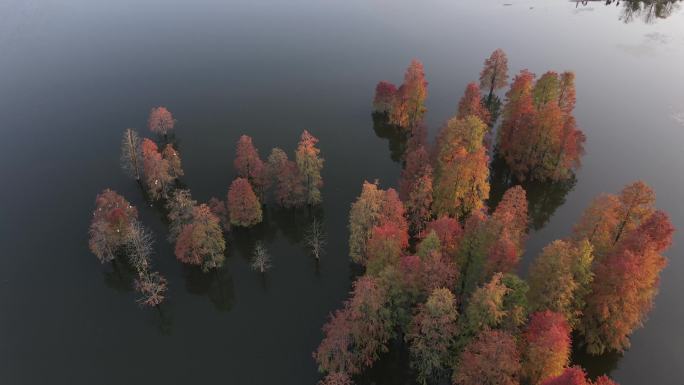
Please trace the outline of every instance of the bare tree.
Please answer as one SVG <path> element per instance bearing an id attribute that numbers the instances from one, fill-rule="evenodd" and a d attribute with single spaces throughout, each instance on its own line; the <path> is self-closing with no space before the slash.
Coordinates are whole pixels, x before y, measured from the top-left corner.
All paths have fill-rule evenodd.
<path id="1" fill-rule="evenodd" d="M 107 234 L 109 230 L 106 222 L 102 221 L 96 221 L 91 226 L 89 231 L 90 235 L 89 246 L 91 250 L 96 256 L 101 263 L 108 263 L 114 260 L 116 256 L 115 253 L 115 249 L 116 245 L 113 245 Z"/>
<path id="2" fill-rule="evenodd" d="M 131 225 L 131 228 L 126 237 L 126 243 L 125 247 L 127 256 L 130 263 L 136 270 L 140 276 L 147 274 L 150 263 L 150 257 L 152 253 L 152 246 L 154 242 L 152 233 L 144 227 L 140 221 L 135 220 Z"/>
<path id="3" fill-rule="evenodd" d="M 263 274 L 264 272 L 272 267 L 270 255 L 261 242 L 257 242 L 253 252 L 252 261 L 251 266 L 252 270 L 258 271 Z"/>
<path id="4" fill-rule="evenodd" d="M 315 217 L 311 224 L 307 229 L 305 233 L 304 239 L 312 254 L 318 261 L 321 256 L 325 252 L 324 248 L 327 243 L 326 239 L 326 235 L 321 224 Z"/>
<path id="5" fill-rule="evenodd" d="M 128 175 L 139 181 L 141 174 L 141 150 L 140 145 L 141 141 L 140 138 L 135 130 L 129 128 L 124 131 L 121 147 L 121 166 Z"/>
<path id="6" fill-rule="evenodd" d="M 163 302 L 167 289 L 167 281 L 159 272 L 144 272 L 135 282 L 135 288 L 141 295 L 137 300 L 138 303 L 143 306 L 151 306 L 149 307 L 157 306 Z"/>

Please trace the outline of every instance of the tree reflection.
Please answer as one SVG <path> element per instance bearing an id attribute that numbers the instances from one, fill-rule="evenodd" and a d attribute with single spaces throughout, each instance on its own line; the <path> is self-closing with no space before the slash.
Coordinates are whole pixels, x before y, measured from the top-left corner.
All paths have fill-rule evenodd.
<path id="1" fill-rule="evenodd" d="M 574 187 L 577 181 L 574 175 L 568 180 L 557 182 L 548 182 L 530 181 L 520 182 L 516 180 L 504 159 L 495 152 L 490 168 L 490 182 L 491 186 L 488 204 L 490 211 L 494 209 L 501 199 L 506 190 L 516 185 L 520 184 L 526 191 L 528 203 L 528 211 L 530 219 L 530 228 L 536 230 L 543 228 L 548 222 L 557 208 L 564 204 L 567 195 Z"/>
<path id="2" fill-rule="evenodd" d="M 660 19 L 664 19 L 672 15 L 679 7 L 680 0 L 597 0 L 605 3 L 605 5 L 610 5 L 614 4 L 619 7 L 622 2 L 623 5 L 621 18 L 625 23 L 629 23 L 637 19 L 641 19 L 646 23 L 653 23 Z M 583 0 L 575 2 L 577 5 L 581 4 L 585 6 L 594 1 L 590 0 Z"/>
<path id="3" fill-rule="evenodd" d="M 573 338 L 573 349 L 571 357 L 572 364 L 580 365 L 586 370 L 587 374 L 591 379 L 595 379 L 601 375 L 605 375 L 609 376 L 617 367 L 619 362 L 622 358 L 623 354 L 616 352 L 609 352 L 598 356 L 588 354 L 579 341 L 582 339 L 575 336 Z"/>
<path id="4" fill-rule="evenodd" d="M 189 293 L 197 295 L 207 295 L 210 300 L 217 310 L 222 311 L 228 311 L 232 308 L 234 300 L 234 287 L 232 277 L 226 267 L 214 269 L 208 272 L 203 272 L 199 266 L 183 265 L 183 272 L 186 282 L 186 289 Z"/>
<path id="5" fill-rule="evenodd" d="M 395 162 L 401 162 L 403 158 L 403 155 L 406 150 L 409 137 L 406 130 L 394 125 L 390 124 L 386 113 L 373 113 L 372 115 L 374 131 L 379 138 L 388 139 L 391 159 Z"/>

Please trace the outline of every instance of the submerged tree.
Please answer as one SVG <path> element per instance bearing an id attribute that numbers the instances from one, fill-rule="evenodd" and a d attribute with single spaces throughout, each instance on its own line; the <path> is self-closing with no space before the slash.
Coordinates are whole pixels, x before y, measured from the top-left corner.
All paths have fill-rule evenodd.
<path id="1" fill-rule="evenodd" d="M 351 378 L 346 373 L 342 372 L 334 372 L 334 373 L 327 374 L 323 380 L 319 381 L 317 385 L 353 385 Z"/>
<path id="2" fill-rule="evenodd" d="M 142 162 L 141 145 L 141 141 L 139 136 L 135 130 L 129 128 L 124 131 L 121 147 L 121 154 L 120 159 L 122 168 L 129 176 L 134 178 L 139 182 L 141 175 Z"/>
<path id="3" fill-rule="evenodd" d="M 263 162 L 260 157 L 258 151 L 253 145 L 251 136 L 243 135 L 239 139 L 236 146 L 236 153 L 234 161 L 234 167 L 237 173 L 238 177 L 246 179 L 251 185 L 254 191 L 262 198 L 266 185 L 265 170 Z"/>
<path id="4" fill-rule="evenodd" d="M 456 322 L 457 318 L 456 299 L 448 288 L 440 288 L 433 291 L 426 303 L 421 305 L 413 319 L 406 339 L 409 344 L 409 348 L 411 359 L 411 365 L 417 372 L 418 382 L 425 385 L 430 378 L 442 376 L 449 367 L 452 356 L 451 351 L 457 332 Z"/>
<path id="5" fill-rule="evenodd" d="M 496 49 L 484 63 L 484 66 L 480 74 L 480 87 L 483 91 L 488 92 L 487 97 L 487 105 L 490 106 L 492 102 L 494 93 L 496 90 L 506 86 L 508 77 L 508 61 L 505 52 L 501 49 Z"/>
<path id="6" fill-rule="evenodd" d="M 469 116 L 477 116 L 484 124 L 490 125 L 491 121 L 491 115 L 489 111 L 482 101 L 477 83 L 472 82 L 467 85 L 464 95 L 459 102 L 456 118 L 463 119 Z"/>
<path id="7" fill-rule="evenodd" d="M 167 201 L 166 203 L 167 215 L 169 222 L 169 241 L 174 242 L 182 230 L 184 226 L 192 222 L 193 218 L 193 210 L 197 205 L 197 201 L 193 200 L 189 190 L 176 189 Z"/>
<path id="8" fill-rule="evenodd" d="M 261 242 L 257 242 L 254 248 L 253 252 L 250 266 L 252 270 L 257 271 L 263 274 L 272 267 L 271 258 L 268 252 Z"/>
<path id="9" fill-rule="evenodd" d="M 372 366 L 382 352 L 386 352 L 388 343 L 393 334 L 393 326 L 389 310 L 386 304 L 388 298 L 386 290 L 380 286 L 375 278 L 364 276 L 354 282 L 350 299 L 345 302 L 343 309 L 337 310 L 323 328 L 325 336 L 313 355 L 319 366 L 319 370 L 330 373 L 343 372 L 354 374 L 358 374 L 365 368 Z"/>
<path id="10" fill-rule="evenodd" d="M 326 235 L 322 225 L 315 217 L 312 222 L 305 232 L 304 239 L 306 244 L 310 250 L 312 254 L 318 261 L 322 255 L 325 251 L 325 246 L 327 243 Z"/>
<path id="11" fill-rule="evenodd" d="M 421 121 L 426 109 L 424 104 L 427 97 L 427 83 L 425 77 L 422 63 L 414 58 L 410 64 L 406 71 L 403 84 L 397 90 L 390 116 L 390 123 L 400 127 L 410 129 L 415 126 Z"/>
<path id="12" fill-rule="evenodd" d="M 591 294 L 587 299 L 584 314 L 578 328 L 584 339 L 588 352 L 592 354 L 600 354 L 606 351 L 622 351 L 630 346 L 629 336 L 636 329 L 642 326 L 648 313 L 653 306 L 653 302 L 658 290 L 660 273 L 666 264 L 666 258 L 660 254 L 671 245 L 674 229 L 669 218 L 664 212 L 656 211 L 633 230 L 628 232 L 611 253 L 597 261 L 593 270 L 595 277 L 591 286 Z"/>
<path id="13" fill-rule="evenodd" d="M 131 205 L 127 200 L 112 190 L 106 189 L 96 197 L 96 205 L 90 227 L 89 234 L 90 232 L 89 248 L 102 263 L 111 262 L 126 244 L 129 234 L 132 230 L 138 215 L 136 208 Z"/>
<path id="14" fill-rule="evenodd" d="M 299 207 L 305 204 L 306 200 L 306 193 L 303 179 L 295 162 L 289 160 L 287 154 L 281 148 L 273 148 L 268 158 L 267 165 L 267 170 L 268 176 L 275 189 L 274 194 L 277 203 L 281 206 L 287 208 Z"/>
<path id="15" fill-rule="evenodd" d="M 303 130 L 299 144 L 296 151 L 296 163 L 300 174 L 304 181 L 306 203 L 310 205 L 317 205 L 321 203 L 322 199 L 320 189 L 323 185 L 321 174 L 324 160 L 320 156 L 320 151 L 316 146 L 318 139 L 313 136 L 306 130 Z"/>
<path id="16" fill-rule="evenodd" d="M 181 165 L 181 160 L 180 156 L 175 148 L 169 143 L 163 148 L 162 155 L 163 159 L 167 161 L 169 165 L 169 171 L 171 175 L 174 179 L 178 178 L 184 175 L 184 172 Z"/>
<path id="17" fill-rule="evenodd" d="M 150 257 L 153 251 L 152 247 L 154 242 L 152 233 L 143 226 L 141 222 L 137 220 L 133 220 L 130 229 L 127 234 L 125 240 L 125 249 L 128 260 L 131 265 L 137 272 L 141 273 L 147 271 L 150 265 Z"/>
<path id="18" fill-rule="evenodd" d="M 154 200 L 166 197 L 171 184 L 175 178 L 172 174 L 169 162 L 163 158 L 159 151 L 156 143 L 149 139 L 145 138 L 142 142 L 142 154 L 144 174 L 144 180 L 147 191 L 150 197 Z"/>
<path id="19" fill-rule="evenodd" d="M 151 131 L 157 134 L 162 135 L 166 137 L 168 133 L 174 129 L 175 121 L 170 111 L 162 106 L 154 107 L 151 111 L 148 120 L 148 126 Z"/>
<path id="20" fill-rule="evenodd" d="M 580 159 L 584 152 L 585 135 L 576 126 L 576 122 L 572 112 L 575 102 L 574 74 L 567 72 L 561 75 L 551 71 L 547 72 L 535 82 L 535 75 L 525 70 L 515 77 L 507 94 L 503 114 L 503 119 L 498 136 L 498 148 L 511 170 L 519 180 L 531 179 L 543 181 L 548 180 L 555 181 L 566 180 L 572 177 L 573 173 L 580 165 Z"/>
<path id="21" fill-rule="evenodd" d="M 219 223 L 219 219 L 214 215 L 206 204 L 202 204 L 193 208 L 192 221 L 184 226 L 178 236 L 175 247 L 175 254 L 178 260 L 184 263 L 201 266 L 203 271 L 222 266 L 225 258 L 224 254 L 226 246 L 222 231 Z"/>
<path id="22" fill-rule="evenodd" d="M 397 89 L 395 85 L 391 83 L 384 81 L 380 81 L 377 85 L 375 91 L 375 95 L 373 101 L 373 111 L 376 113 L 385 114 L 389 114 L 392 110 L 393 104 L 397 95 Z"/>
<path id="23" fill-rule="evenodd" d="M 237 226 L 250 227 L 259 223 L 262 221 L 262 210 L 261 205 L 255 193 L 247 180 L 243 178 L 236 178 L 231 185 L 227 197 L 227 203 L 229 214 L 231 224 Z"/>
<path id="24" fill-rule="evenodd" d="M 159 272 L 150 272 L 141 275 L 135 282 L 135 290 L 141 294 L 137 301 L 142 306 L 154 307 L 159 305 L 164 301 L 168 287 L 167 286 L 167 281 Z"/>

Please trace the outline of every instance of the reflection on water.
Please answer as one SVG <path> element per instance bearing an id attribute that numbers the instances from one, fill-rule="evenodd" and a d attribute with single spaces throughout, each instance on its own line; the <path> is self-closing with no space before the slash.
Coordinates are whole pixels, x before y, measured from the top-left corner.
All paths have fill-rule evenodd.
<path id="1" fill-rule="evenodd" d="M 679 7 L 680 0 L 600 0 L 596 1 L 585 0 L 581 1 L 577 1 L 577 6 L 581 5 L 585 6 L 592 2 L 603 2 L 606 6 L 611 5 L 620 6 L 622 3 L 622 11 L 619 19 L 627 23 L 632 22 L 637 19 L 641 19 L 645 23 L 653 23 L 660 19 L 664 19 L 672 15 Z"/>
<path id="2" fill-rule="evenodd" d="M 578 181 L 574 175 L 567 180 L 558 182 L 549 182 L 529 181 L 521 182 L 517 181 L 508 167 L 504 159 L 495 152 L 493 159 L 490 165 L 490 182 L 491 186 L 488 204 L 490 210 L 493 210 L 502 198 L 506 190 L 516 185 L 520 184 L 526 191 L 528 203 L 528 212 L 530 219 L 530 227 L 534 230 L 538 230 L 544 227 L 548 222 L 557 208 L 564 204 L 568 193 L 573 189 Z"/>
<path id="3" fill-rule="evenodd" d="M 226 266 L 206 272 L 203 272 L 199 266 L 183 265 L 183 274 L 185 278 L 185 284 L 187 292 L 197 295 L 206 295 L 218 311 L 228 311 L 232 308 L 234 301 L 234 292 L 233 279 Z"/>
<path id="4" fill-rule="evenodd" d="M 598 356 L 591 355 L 587 353 L 583 346 L 574 343 L 578 338 L 573 337 L 573 349 L 571 359 L 572 363 L 582 366 L 586 371 L 590 378 L 594 379 L 602 375 L 610 375 L 618 366 L 619 362 L 623 356 L 621 353 L 615 352 L 608 352 Z"/>
<path id="5" fill-rule="evenodd" d="M 373 128 L 377 137 L 387 139 L 389 144 L 390 156 L 393 161 L 398 163 L 402 161 L 403 155 L 407 148 L 408 136 L 405 131 L 396 126 L 389 123 L 387 115 L 384 113 L 372 113 L 373 124 Z"/>

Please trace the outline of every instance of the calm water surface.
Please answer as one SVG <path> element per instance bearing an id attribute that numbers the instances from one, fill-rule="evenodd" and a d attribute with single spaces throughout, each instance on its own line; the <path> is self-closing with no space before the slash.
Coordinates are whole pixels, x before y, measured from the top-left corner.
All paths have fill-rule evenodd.
<path id="1" fill-rule="evenodd" d="M 453 112 L 467 83 L 477 78 L 483 59 L 498 46 L 507 51 L 512 72 L 574 69 L 577 75 L 577 119 L 587 135 L 587 154 L 575 185 L 535 189 L 535 224 L 521 271 L 547 242 L 567 235 L 584 207 L 601 191 L 614 192 L 637 177 L 656 187 L 659 207 L 668 211 L 677 227 L 684 230 L 684 157 L 684 12 L 676 8 L 668 18 L 625 17 L 622 4 L 577 3 L 560 0 L 347 1 L 69 1 L 0 0 L 0 245 L 0 384 L 149 384 L 154 383 L 313 384 L 319 379 L 311 355 L 321 338 L 320 327 L 346 296 L 355 273 L 347 258 L 347 213 L 364 179 L 379 179 L 384 187 L 396 185 L 400 165 L 390 158 L 393 143 L 374 131 L 369 107 L 375 83 L 382 79 L 398 82 L 412 57 L 422 59 L 430 85 L 427 116 L 432 135 Z M 121 173 L 117 162 L 121 131 L 130 126 L 144 131 L 148 110 L 159 103 L 170 108 L 178 120 L 177 135 L 186 175 L 183 180 L 201 202 L 225 194 L 233 173 L 234 143 L 243 132 L 252 136 L 264 157 L 274 145 L 292 151 L 303 128 L 317 136 L 326 159 L 324 201 L 319 213 L 329 234 L 328 252 L 318 266 L 303 250 L 300 233 L 308 221 L 306 213 L 270 212 L 264 226 L 230 235 L 226 267 L 208 275 L 175 261 L 161 212 L 146 204 L 136 184 Z M 684 376 L 684 281 L 683 236 L 681 231 L 668 254 L 671 263 L 662 275 L 661 292 L 647 325 L 632 336 L 632 348 L 622 356 L 577 359 L 594 373 L 608 372 L 623 385 L 682 384 Z M 159 311 L 137 309 L 127 272 L 100 265 L 87 248 L 87 230 L 96 193 L 109 186 L 138 206 L 143 222 L 156 233 L 155 265 L 170 281 L 169 299 Z M 400 354 L 382 360 L 362 383 L 408 384 Z M 259 239 L 271 250 L 275 267 L 264 279 L 248 269 L 249 249 Z"/>

